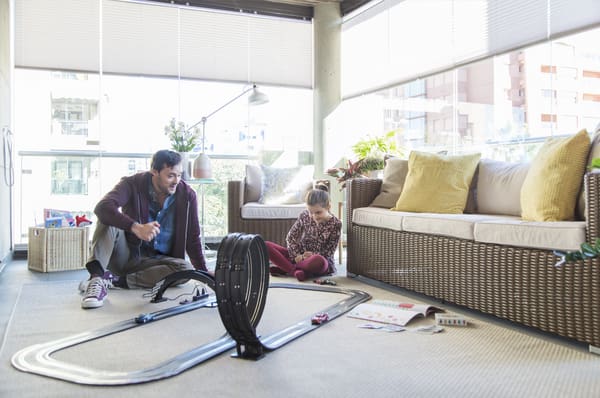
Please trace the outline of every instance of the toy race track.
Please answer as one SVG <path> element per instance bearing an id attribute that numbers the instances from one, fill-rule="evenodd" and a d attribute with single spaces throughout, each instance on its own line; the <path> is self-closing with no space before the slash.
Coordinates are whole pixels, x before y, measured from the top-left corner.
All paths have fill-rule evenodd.
<path id="1" fill-rule="evenodd" d="M 214 294 L 209 294 L 204 291 L 194 297 L 194 301 L 158 311 L 139 315 L 132 319 L 46 343 L 34 345 L 21 350 L 12 356 L 12 366 L 22 371 L 80 384 L 99 385 L 121 385 L 142 383 L 174 376 L 213 357 L 235 348 L 237 358 L 255 360 L 336 318 L 371 298 L 370 294 L 357 290 L 301 284 L 278 283 L 269 285 L 269 265 L 266 245 L 259 235 L 233 233 L 223 239 L 218 250 L 215 277 L 204 271 L 182 271 L 170 275 L 155 285 L 152 302 L 163 301 L 164 291 L 175 282 L 184 279 L 198 280 L 214 290 Z M 51 357 L 55 352 L 94 340 L 204 307 L 211 307 L 216 304 L 227 333 L 216 340 L 193 349 L 151 367 L 127 372 L 89 368 L 61 361 Z M 256 330 L 265 306 L 268 288 L 300 289 L 346 295 L 339 302 L 268 336 L 258 338 Z"/>

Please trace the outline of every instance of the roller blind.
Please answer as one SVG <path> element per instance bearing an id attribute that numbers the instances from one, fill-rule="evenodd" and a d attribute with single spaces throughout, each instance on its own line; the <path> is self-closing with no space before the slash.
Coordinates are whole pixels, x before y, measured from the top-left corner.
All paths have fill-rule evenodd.
<path id="1" fill-rule="evenodd" d="M 215 11 L 182 6 L 134 1 L 110 0 L 18 0 L 16 10 L 16 65 L 24 67 L 94 71 L 101 70 L 108 73 L 152 75 L 231 81 L 246 81 L 287 86 L 312 87 L 312 22 Z"/>
<path id="2" fill-rule="evenodd" d="M 600 0 L 383 0 L 364 12 L 344 21 L 342 28 L 342 93 L 344 98 L 348 98 L 412 80 L 473 61 L 509 51 L 576 31 L 600 25 Z"/>

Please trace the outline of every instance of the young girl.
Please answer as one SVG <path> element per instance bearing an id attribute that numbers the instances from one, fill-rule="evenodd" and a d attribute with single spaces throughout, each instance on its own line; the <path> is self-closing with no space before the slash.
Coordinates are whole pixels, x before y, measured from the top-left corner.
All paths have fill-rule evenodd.
<path id="1" fill-rule="evenodd" d="M 307 209 L 302 212 L 286 236 L 287 248 L 270 241 L 266 242 L 270 261 L 275 265 L 269 268 L 272 275 L 294 275 L 300 282 L 308 277 L 332 274 L 336 271 L 333 257 L 340 238 L 341 228 L 341 221 L 330 213 L 330 200 L 327 186 L 319 183 L 315 188 L 309 191 L 306 197 L 306 203 Z"/>

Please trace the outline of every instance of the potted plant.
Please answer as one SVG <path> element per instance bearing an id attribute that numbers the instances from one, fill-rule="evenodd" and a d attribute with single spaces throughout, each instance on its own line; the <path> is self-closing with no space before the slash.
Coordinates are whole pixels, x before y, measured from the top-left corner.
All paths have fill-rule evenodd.
<path id="1" fill-rule="evenodd" d="M 379 157 L 375 156 L 369 156 L 359 160 L 359 167 L 361 174 L 371 177 L 378 178 L 380 172 L 384 169 L 385 161 L 383 156 Z"/>
<path id="2" fill-rule="evenodd" d="M 368 135 L 352 146 L 352 150 L 358 159 L 357 162 L 347 161 L 347 167 L 336 167 L 328 169 L 325 173 L 335 178 L 341 184 L 340 189 L 343 190 L 346 185 L 346 181 L 353 178 L 368 177 L 379 177 L 380 173 L 384 167 L 386 155 L 390 155 L 403 156 L 403 152 L 398 146 L 396 142 L 396 135 L 399 130 L 393 130 L 383 135 L 372 137 Z"/>
<path id="3" fill-rule="evenodd" d="M 386 154 L 403 155 L 402 151 L 398 146 L 396 140 L 396 136 L 400 130 L 393 130 L 380 136 L 371 137 L 368 134 L 367 137 L 360 140 L 352 146 L 352 150 L 357 157 L 357 158 L 362 159 L 370 157 L 383 158 Z"/>
<path id="4" fill-rule="evenodd" d="M 171 118 L 169 124 L 164 127 L 164 132 L 171 142 L 171 148 L 181 154 L 182 159 L 183 179 L 188 179 L 192 176 L 191 163 L 192 158 L 191 153 L 196 146 L 200 138 L 200 132 L 198 128 L 186 129 L 185 124 L 181 121 L 177 122 L 175 118 Z"/>
<path id="5" fill-rule="evenodd" d="M 366 177 L 362 173 L 360 168 L 361 164 L 360 160 L 354 163 L 347 159 L 347 167 L 336 167 L 326 170 L 326 174 L 332 177 L 335 177 L 340 184 L 340 190 L 343 190 L 346 186 L 346 181 L 350 179 L 355 178 Z"/>
<path id="6" fill-rule="evenodd" d="M 398 146 L 396 140 L 396 136 L 399 130 L 394 130 L 382 135 L 373 137 L 369 136 L 360 140 L 352 146 L 352 150 L 361 163 L 360 169 L 362 173 L 371 176 L 378 176 L 378 174 L 373 175 L 373 172 L 377 173 L 383 170 L 385 155 L 403 156 L 403 152 Z"/>
<path id="7" fill-rule="evenodd" d="M 171 143 L 171 148 L 175 151 L 182 153 L 187 153 L 192 151 L 196 146 L 200 137 L 200 132 L 198 128 L 195 128 L 190 130 L 186 129 L 185 125 L 182 121 L 177 122 L 175 118 L 172 118 L 169 123 L 164 128 L 165 135 L 168 137 Z"/>

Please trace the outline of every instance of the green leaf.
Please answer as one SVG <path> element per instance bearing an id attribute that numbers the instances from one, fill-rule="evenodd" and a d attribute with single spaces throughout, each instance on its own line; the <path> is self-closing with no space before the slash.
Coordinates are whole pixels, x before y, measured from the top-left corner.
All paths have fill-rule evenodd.
<path id="1" fill-rule="evenodd" d="M 589 258 L 593 258 L 597 256 L 598 255 L 598 251 L 588 243 L 583 243 L 581 246 L 581 251 L 585 257 Z"/>

